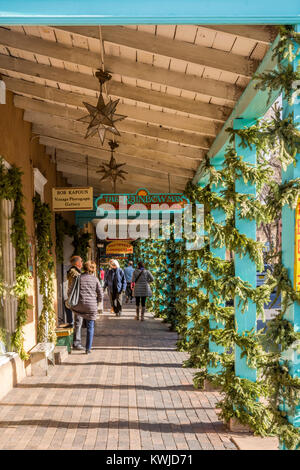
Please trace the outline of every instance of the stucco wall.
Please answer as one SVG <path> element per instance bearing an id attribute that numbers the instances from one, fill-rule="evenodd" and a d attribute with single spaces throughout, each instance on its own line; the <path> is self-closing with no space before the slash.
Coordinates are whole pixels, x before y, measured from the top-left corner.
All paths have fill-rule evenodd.
<path id="1" fill-rule="evenodd" d="M 56 170 L 55 165 L 51 160 L 51 157 L 45 153 L 45 147 L 38 143 L 38 139 L 33 136 L 31 130 L 31 124 L 23 120 L 23 110 L 17 109 L 13 103 L 13 93 L 7 92 L 7 101 L 5 105 L 0 105 L 0 155 L 9 163 L 21 167 L 24 174 L 22 178 L 27 232 L 29 239 L 33 245 L 33 259 L 35 259 L 34 252 L 34 236 L 33 205 L 32 200 L 34 193 L 34 183 L 33 168 L 38 168 L 43 175 L 47 180 L 44 190 L 44 200 L 52 206 L 52 202 L 51 191 L 53 186 L 67 186 L 66 182 Z M 36 343 L 37 303 L 37 288 L 34 270 L 29 292 L 29 302 L 33 305 L 33 309 L 28 312 L 28 320 L 24 330 L 25 336 L 25 346 L 26 350 L 31 349 Z M 52 229 L 53 245 L 53 250 L 55 250 L 55 226 L 53 217 Z M 72 218 L 72 214 L 69 214 L 69 218 Z"/>

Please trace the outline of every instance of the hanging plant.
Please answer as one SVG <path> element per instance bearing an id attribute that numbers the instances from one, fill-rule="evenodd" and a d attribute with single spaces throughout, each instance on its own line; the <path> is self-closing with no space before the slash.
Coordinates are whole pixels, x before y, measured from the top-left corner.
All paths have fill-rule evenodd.
<path id="1" fill-rule="evenodd" d="M 23 329 L 27 319 L 27 310 L 32 307 L 28 302 L 28 291 L 31 273 L 28 268 L 29 248 L 25 219 L 25 212 L 23 204 L 22 181 L 22 171 L 18 168 L 13 166 L 6 171 L 2 159 L 0 162 L 0 199 L 10 200 L 14 202 L 14 206 L 12 216 L 12 227 L 11 238 L 12 244 L 15 249 L 16 259 L 16 280 L 13 288 L 11 292 L 15 295 L 18 301 L 16 316 L 16 327 L 11 339 L 11 345 L 7 345 L 16 351 L 23 360 L 27 359 L 28 355 L 24 349 L 24 336 Z M 3 281 L 0 277 L 0 294 L 2 295 L 5 288 Z"/>
<path id="2" fill-rule="evenodd" d="M 38 342 L 56 342 L 56 318 L 54 306 L 54 259 L 51 251 L 52 247 L 51 228 L 52 214 L 49 205 L 41 202 L 40 196 L 36 196 L 33 198 L 34 208 L 34 214 L 36 241 L 37 257 L 37 273 L 40 283 L 39 290 L 43 300 L 42 311 L 41 311 L 38 323 Z"/>
<path id="3" fill-rule="evenodd" d="M 59 214 L 55 214 L 56 243 L 55 246 L 56 259 L 57 263 L 64 263 L 64 254 L 63 250 L 64 240 L 65 236 L 68 236 L 74 239 L 78 230 L 76 225 L 72 225 L 65 219 Z"/>
<path id="4" fill-rule="evenodd" d="M 74 248 L 73 255 L 77 255 L 81 257 L 84 263 L 87 261 L 88 253 L 88 249 L 90 245 L 90 241 L 92 237 L 93 236 L 89 233 L 85 233 L 80 231 L 76 231 L 74 234 L 74 239 L 72 243 L 72 244 Z"/>

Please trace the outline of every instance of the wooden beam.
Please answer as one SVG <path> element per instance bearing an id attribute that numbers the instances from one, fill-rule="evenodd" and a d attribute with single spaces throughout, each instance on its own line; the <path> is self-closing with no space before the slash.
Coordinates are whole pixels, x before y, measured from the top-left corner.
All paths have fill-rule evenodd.
<path id="1" fill-rule="evenodd" d="M 142 107 L 123 104 L 118 104 L 118 113 L 128 116 L 127 119 L 137 121 L 156 124 L 170 128 L 183 130 L 215 137 L 221 128 L 222 124 L 213 121 L 197 119 L 183 116 L 179 116 L 169 113 L 151 110 Z M 22 80 L 12 79 L 5 77 L 5 82 L 8 89 L 38 99 L 43 99 L 57 103 L 70 105 L 79 107 L 86 111 L 82 101 L 87 101 L 93 105 L 97 105 L 97 99 L 83 94 L 73 93 L 58 89 L 28 82 Z"/>
<path id="2" fill-rule="evenodd" d="M 25 109 L 24 120 L 28 120 L 31 122 L 46 124 L 48 121 L 50 127 L 55 127 L 73 130 L 83 135 L 86 134 L 87 124 L 76 121 L 81 117 L 87 114 L 77 109 L 53 104 L 38 100 L 34 100 L 24 97 L 16 97 L 15 102 L 16 106 Z M 195 133 L 188 133 L 184 131 L 173 131 L 167 128 L 163 128 L 138 122 L 128 121 L 117 122 L 117 127 L 120 132 L 142 135 L 163 140 L 180 143 L 198 148 L 209 149 L 213 140 L 206 137 Z M 117 139 L 122 140 L 122 135 Z"/>
<path id="3" fill-rule="evenodd" d="M 164 165 L 175 168 L 195 170 L 199 164 L 204 155 L 202 150 L 196 150 L 191 147 L 182 147 L 185 152 L 190 149 L 196 152 L 188 156 L 184 153 L 181 153 L 182 146 L 176 144 L 166 143 L 166 152 L 160 151 L 164 143 L 162 142 L 131 134 L 123 134 L 122 139 L 119 143 L 118 152 L 129 157 L 140 157 L 146 160 L 149 160 L 163 166 Z M 82 136 L 69 130 L 57 129 L 48 126 L 44 126 L 33 123 L 33 131 L 38 134 L 51 136 L 58 139 L 72 142 L 99 149 L 99 139 L 96 137 L 87 140 Z M 102 149 L 110 151 L 106 143 Z M 174 146 L 174 152 L 171 151 Z"/>
<path id="4" fill-rule="evenodd" d="M 41 144 L 44 145 L 57 148 L 65 151 L 92 157 L 99 159 L 101 161 L 109 161 L 110 157 L 110 153 L 107 151 L 98 148 L 86 146 L 76 143 L 66 141 L 56 138 L 50 136 L 44 135 L 39 134 L 39 139 Z M 122 163 L 128 162 L 132 167 L 135 167 L 135 171 L 141 172 L 142 171 L 153 170 L 162 175 L 167 176 L 169 172 L 167 172 L 165 167 L 163 167 L 155 162 L 148 161 L 144 160 L 143 166 L 139 166 L 140 160 L 135 159 L 131 157 L 127 158 L 122 154 L 115 153 L 117 159 Z M 186 181 L 190 177 L 176 174 L 170 172 L 170 175 L 178 181 L 182 182 L 184 180 Z"/>
<path id="5" fill-rule="evenodd" d="M 107 42 L 120 45 L 147 52 L 181 60 L 223 71 L 228 71 L 246 77 L 251 77 L 258 66 L 258 62 L 238 55 L 203 46 L 192 44 L 185 42 L 157 36 L 143 31 L 135 31 L 122 26 L 101 26 L 103 40 Z M 95 26 L 58 26 L 57 29 L 62 29 L 69 32 L 83 36 L 99 39 L 99 28 Z"/>
<path id="6" fill-rule="evenodd" d="M 126 163 L 124 170 L 128 172 L 129 174 L 127 178 L 131 178 L 136 176 L 138 178 L 143 177 L 147 177 L 164 180 L 168 179 L 168 173 L 156 169 L 148 169 L 144 167 L 137 167 L 131 160 L 122 158 L 117 155 L 115 155 L 119 163 Z M 81 172 L 86 170 L 87 165 L 86 162 L 86 155 L 82 153 L 77 153 L 60 150 L 57 150 L 56 155 L 56 160 L 58 164 L 67 166 L 68 164 L 72 167 L 81 168 Z M 101 163 L 107 163 L 107 159 L 93 157 L 89 157 L 88 165 L 92 174 L 98 170 Z M 179 185 L 185 185 L 189 178 L 182 175 L 179 176 L 171 175 L 173 181 Z"/>
<path id="7" fill-rule="evenodd" d="M 193 75 L 186 75 L 185 73 L 175 72 L 151 65 L 133 61 L 125 58 L 106 55 L 104 59 L 106 69 L 113 73 L 155 83 L 173 87 L 205 95 L 232 101 L 232 106 L 244 90 L 240 87 L 217 80 L 203 78 Z M 88 67 L 94 70 L 100 67 L 99 54 L 76 47 L 71 47 L 58 42 L 48 41 L 43 39 L 9 30 L 0 27 L 0 44 L 7 47 L 11 47 L 18 50 L 30 52 L 44 56 Z M 100 50 L 100 40 L 99 42 L 99 52 Z"/>
<path id="8" fill-rule="evenodd" d="M 110 184 L 104 183 L 106 184 L 101 183 L 95 178 L 89 179 L 89 183 L 94 189 L 94 195 L 97 195 L 101 193 L 112 193 L 112 188 Z M 138 182 L 132 181 L 129 184 L 125 182 L 117 183 L 117 192 L 126 194 L 127 193 L 132 193 L 141 187 Z M 67 178 L 68 183 L 74 186 L 86 186 L 86 177 L 80 176 L 64 173 L 64 177 Z M 168 188 L 166 188 L 164 183 L 158 183 L 154 186 L 148 183 L 147 189 L 151 192 L 168 192 Z M 174 192 L 183 192 L 172 186 L 171 187 L 171 191 Z"/>
<path id="9" fill-rule="evenodd" d="M 273 42 L 279 32 L 275 26 L 265 25 L 201 25 L 201 28 L 206 28 L 212 30 L 221 32 L 225 32 L 232 35 L 249 39 L 268 45 Z"/>
<path id="10" fill-rule="evenodd" d="M 150 177 L 146 175 L 139 173 L 130 173 L 129 171 L 129 175 L 125 175 L 127 182 L 135 180 L 138 187 L 141 187 L 149 185 L 164 185 L 166 193 L 168 190 L 168 175 L 164 178 L 160 177 L 161 178 Z M 80 167 L 72 165 L 67 165 L 63 163 L 58 163 L 58 170 L 64 173 L 72 174 L 78 176 L 85 175 L 86 167 L 83 165 Z M 173 184 L 177 189 L 184 190 L 185 185 L 187 181 L 184 183 L 179 185 L 175 180 L 174 182 L 172 177 Z M 94 179 L 100 181 L 101 176 L 91 172 L 88 176 Z M 127 171 L 126 168 L 125 166 L 125 171 Z"/>
<path id="11" fill-rule="evenodd" d="M 122 158 L 130 159 L 135 166 L 138 166 L 141 161 L 143 162 L 143 167 L 147 169 L 150 164 L 150 168 L 158 169 L 162 172 L 184 177 L 189 177 L 193 176 L 199 164 L 199 160 L 185 158 L 181 156 L 173 156 L 166 154 L 160 154 L 154 151 L 136 147 L 120 143 L 116 153 Z M 55 129 L 34 124 L 32 129 L 35 134 L 52 137 L 63 141 L 81 145 L 85 148 L 87 147 L 87 143 L 85 139 L 74 133 L 61 131 Z M 88 147 L 89 147 L 99 150 L 99 144 L 96 139 L 89 140 Z M 109 153 L 110 151 L 107 145 L 106 147 L 100 149 Z"/>
<path id="12" fill-rule="evenodd" d="M 131 100 L 159 106 L 164 108 L 171 109 L 200 117 L 204 119 L 209 119 L 221 122 L 226 120 L 231 111 L 231 108 L 197 101 L 190 99 L 170 95 L 156 91 L 123 84 L 119 82 L 110 81 L 107 86 L 109 95 L 126 98 Z M 99 92 L 99 83 L 96 77 L 76 72 L 66 70 L 17 58 L 13 58 L 7 55 L 0 54 L 0 69 L 9 72 L 16 72 L 33 77 L 37 77 L 78 88 Z"/>

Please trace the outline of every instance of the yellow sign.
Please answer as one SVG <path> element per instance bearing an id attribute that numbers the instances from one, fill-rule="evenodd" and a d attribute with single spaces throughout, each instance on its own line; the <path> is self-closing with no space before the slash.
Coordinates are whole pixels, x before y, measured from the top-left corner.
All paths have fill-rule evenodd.
<path id="1" fill-rule="evenodd" d="M 294 288 L 296 291 L 300 291 L 300 199 L 299 197 L 295 213 L 295 248 L 294 269 Z"/>
<path id="2" fill-rule="evenodd" d="M 68 187 L 66 188 L 52 188 L 52 205 L 53 211 L 62 211 L 85 210 L 93 210 L 93 187 Z"/>
<path id="3" fill-rule="evenodd" d="M 133 252 L 133 247 L 130 242 L 125 241 L 121 241 L 117 240 L 119 241 L 114 241 L 110 243 L 106 246 L 106 254 L 111 254 L 109 255 L 118 254 L 132 254 Z"/>

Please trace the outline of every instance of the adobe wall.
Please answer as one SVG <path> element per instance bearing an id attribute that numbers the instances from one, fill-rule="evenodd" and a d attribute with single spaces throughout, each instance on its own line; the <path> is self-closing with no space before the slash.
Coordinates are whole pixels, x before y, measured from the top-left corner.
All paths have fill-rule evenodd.
<path id="1" fill-rule="evenodd" d="M 26 213 L 25 217 L 28 237 L 32 244 L 32 260 L 35 260 L 34 245 L 34 233 L 33 206 L 32 199 L 34 195 L 34 181 L 33 168 L 38 168 L 43 175 L 47 180 L 44 190 L 44 201 L 52 206 L 52 200 L 51 191 L 53 186 L 67 186 L 66 182 L 56 170 L 55 165 L 51 160 L 50 156 L 46 154 L 45 147 L 38 143 L 38 139 L 33 136 L 31 130 L 31 123 L 23 121 L 23 110 L 16 108 L 13 103 L 13 93 L 7 91 L 6 105 L 0 105 L 0 154 L 9 164 L 21 167 L 23 173 L 22 180 L 23 184 L 24 204 Z M 28 322 L 24 329 L 25 343 L 25 349 L 29 351 L 36 343 L 37 305 L 37 285 L 35 277 L 35 268 L 33 265 L 33 277 L 31 281 L 29 292 L 29 301 L 33 308 L 28 314 Z M 55 251 L 55 226 L 53 216 L 52 230 L 53 248 Z M 67 218 L 73 223 L 73 214 L 68 214 Z"/>

